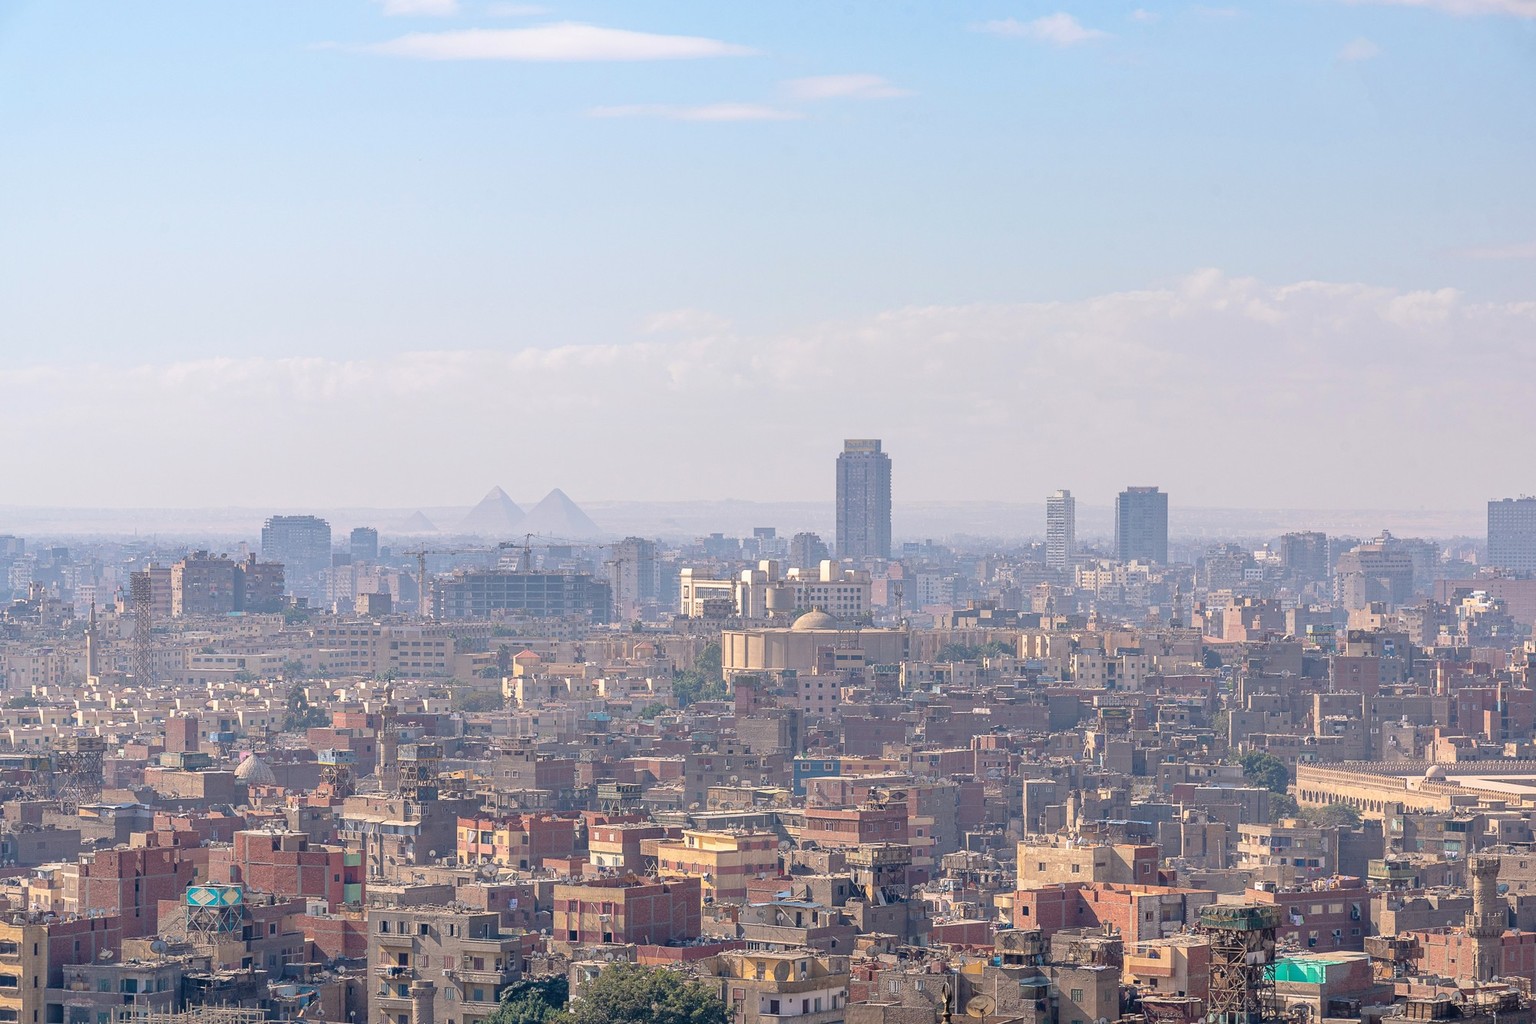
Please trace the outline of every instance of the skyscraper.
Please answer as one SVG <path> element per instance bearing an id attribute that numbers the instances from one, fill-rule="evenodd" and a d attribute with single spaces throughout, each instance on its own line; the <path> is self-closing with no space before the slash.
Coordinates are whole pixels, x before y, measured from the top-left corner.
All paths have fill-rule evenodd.
<path id="1" fill-rule="evenodd" d="M 882 451 L 882 442 L 877 439 L 848 439 L 837 463 L 836 510 L 836 541 L 838 557 L 857 559 L 868 557 L 889 558 L 891 545 L 891 468 L 889 456 Z"/>
<path id="2" fill-rule="evenodd" d="M 350 554 L 354 563 L 363 562 L 377 562 L 379 554 L 379 536 L 376 528 L 368 527 L 355 527 L 350 534 Z"/>
<path id="3" fill-rule="evenodd" d="M 1059 490 L 1047 498 L 1046 507 L 1047 528 L 1046 533 L 1046 565 L 1051 568 L 1064 569 L 1070 566 L 1075 547 L 1075 499 L 1069 490 Z"/>
<path id="4" fill-rule="evenodd" d="M 1523 574 L 1536 573 L 1536 497 L 1523 497 L 1516 499 L 1509 498 L 1488 502 L 1487 534 L 1488 564 Z"/>
<path id="5" fill-rule="evenodd" d="M 1115 528 L 1118 557 L 1122 562 L 1137 561 L 1159 563 L 1167 563 L 1168 541 L 1167 513 L 1168 509 L 1167 493 L 1160 492 L 1158 487 L 1133 487 L 1120 493 L 1117 499 Z"/>
<path id="6" fill-rule="evenodd" d="M 286 578 L 292 593 L 314 599 L 323 592 L 318 586 L 320 573 L 330 570 L 332 558 L 330 524 L 317 516 L 278 516 L 270 517 L 263 526 L 261 544 L 263 559 L 284 564 Z"/>

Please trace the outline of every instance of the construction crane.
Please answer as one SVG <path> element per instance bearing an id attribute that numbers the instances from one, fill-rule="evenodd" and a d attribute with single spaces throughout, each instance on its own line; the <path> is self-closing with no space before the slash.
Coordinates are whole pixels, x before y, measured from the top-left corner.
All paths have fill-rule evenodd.
<path id="1" fill-rule="evenodd" d="M 533 548 L 561 547 L 566 546 L 602 549 L 612 546 L 604 544 L 592 544 L 580 541 L 568 541 L 557 538 L 543 538 L 538 544 L 534 543 L 535 534 L 526 533 L 521 543 L 514 541 L 504 541 L 492 546 L 483 546 L 440 548 L 425 548 L 404 552 L 407 556 L 416 557 L 418 571 L 417 576 L 419 595 L 419 615 L 423 620 L 427 619 L 427 557 L 432 556 L 444 556 L 501 553 L 511 550 L 520 550 L 515 570 L 521 573 L 533 571 Z"/>
<path id="2" fill-rule="evenodd" d="M 498 553 L 519 546 L 512 542 L 502 542 L 492 547 L 423 548 L 405 552 L 409 556 L 415 557 L 417 561 L 418 602 L 419 616 L 422 620 L 428 619 L 427 560 L 428 556 L 443 556 Z"/>

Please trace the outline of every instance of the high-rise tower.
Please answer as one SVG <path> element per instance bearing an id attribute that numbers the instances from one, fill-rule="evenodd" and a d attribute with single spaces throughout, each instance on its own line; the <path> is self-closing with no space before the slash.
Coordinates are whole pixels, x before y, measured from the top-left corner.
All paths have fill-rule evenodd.
<path id="1" fill-rule="evenodd" d="M 1489 565 L 1514 571 L 1523 575 L 1536 572 L 1536 498 L 1523 497 L 1487 502 L 1487 544 Z"/>
<path id="2" fill-rule="evenodd" d="M 888 455 L 882 451 L 882 442 L 876 439 L 848 439 L 837 463 L 836 508 L 836 544 L 838 557 L 856 559 L 870 557 L 889 558 L 891 549 L 891 463 Z"/>
<path id="3" fill-rule="evenodd" d="M 1168 495 L 1155 487 L 1133 487 L 1119 493 L 1116 506 L 1116 546 L 1119 560 L 1123 562 L 1137 561 L 1166 564 L 1168 556 Z"/>
<path id="4" fill-rule="evenodd" d="M 1070 566 L 1075 547 L 1075 499 L 1069 490 L 1059 490 L 1047 498 L 1046 505 L 1046 563 L 1049 568 L 1064 569 Z"/>

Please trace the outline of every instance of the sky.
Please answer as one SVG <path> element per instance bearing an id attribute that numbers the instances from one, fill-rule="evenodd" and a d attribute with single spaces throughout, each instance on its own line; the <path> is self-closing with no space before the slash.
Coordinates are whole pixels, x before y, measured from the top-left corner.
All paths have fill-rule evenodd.
<path id="1" fill-rule="evenodd" d="M 882 437 L 893 459 L 895 500 L 1032 501 L 1061 486 L 1098 505 L 1127 484 L 1162 484 L 1176 504 L 1207 507 L 1472 508 L 1489 498 L 1536 491 L 1530 442 L 1536 427 L 1536 0 L 1275 0 L 1227 5 L 996 0 L 781 0 L 506 3 L 493 0 L 152 0 L 112 3 L 0 0 L 0 462 L 7 505 L 113 506 L 469 505 L 495 483 L 524 500 L 560 486 L 576 500 L 829 499 L 842 437 Z"/>

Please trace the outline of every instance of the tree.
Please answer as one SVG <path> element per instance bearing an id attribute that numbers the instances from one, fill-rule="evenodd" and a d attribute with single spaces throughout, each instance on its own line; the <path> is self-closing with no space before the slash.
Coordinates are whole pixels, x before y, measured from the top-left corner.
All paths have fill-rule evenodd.
<path id="1" fill-rule="evenodd" d="M 672 971 L 629 964 L 617 964 L 606 968 L 592 981 L 586 984 L 567 1012 L 571 1024 L 728 1024 L 727 1008 L 712 987 Z"/>
<path id="2" fill-rule="evenodd" d="M 1320 808 L 1309 808 L 1301 812 L 1301 816 L 1310 824 L 1322 827 L 1339 826 L 1352 829 L 1360 825 L 1362 816 L 1355 809 L 1345 804 L 1332 803 Z"/>
<path id="3" fill-rule="evenodd" d="M 1286 793 L 1290 780 L 1290 772 L 1284 762 L 1270 754 L 1259 751 L 1253 751 L 1243 755 L 1240 761 L 1246 779 L 1256 785 L 1268 789 L 1274 793 Z"/>
<path id="4" fill-rule="evenodd" d="M 701 650 L 692 667 L 674 673 L 673 691 L 681 708 L 698 701 L 723 699 L 728 694 L 722 679 L 721 649 L 719 643 L 711 643 Z"/>
<path id="5" fill-rule="evenodd" d="M 937 651 L 933 661 L 938 663 L 953 662 L 964 662 L 976 660 L 980 657 L 982 651 L 980 647 L 951 642 L 944 645 Z"/>
<path id="6" fill-rule="evenodd" d="M 288 710 L 283 726 L 283 731 L 299 731 L 330 724 L 331 716 L 324 708 L 313 706 L 308 700 L 304 686 L 297 682 L 290 690 L 288 701 Z"/>
<path id="7" fill-rule="evenodd" d="M 508 987 L 503 991 L 500 1007 L 486 1020 L 486 1024 L 545 1024 L 553 1018 L 567 1018 L 562 1009 L 569 999 L 569 982 L 563 974 L 545 979 L 524 981 Z"/>
<path id="8" fill-rule="evenodd" d="M 1299 811 L 1297 801 L 1289 795 L 1284 793 L 1273 794 L 1270 803 L 1270 816 L 1272 821 L 1277 821 L 1281 819 L 1298 817 Z"/>

